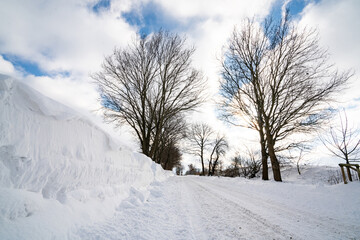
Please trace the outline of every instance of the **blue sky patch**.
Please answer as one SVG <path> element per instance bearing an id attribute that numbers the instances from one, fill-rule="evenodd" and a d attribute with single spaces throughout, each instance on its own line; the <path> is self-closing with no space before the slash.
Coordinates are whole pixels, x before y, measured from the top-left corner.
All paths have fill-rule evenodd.
<path id="1" fill-rule="evenodd" d="M 109 10 L 111 5 L 111 0 L 101 0 L 97 2 L 92 8 L 92 9 L 95 13 L 99 13 L 103 10 Z"/>
<path id="2" fill-rule="evenodd" d="M 7 54 L 1 54 L 1 55 L 4 59 L 5 60 L 11 62 L 15 68 L 16 69 L 21 72 L 22 72 L 27 75 L 42 76 L 49 76 L 60 75 L 63 77 L 68 77 L 71 75 L 70 72 L 66 71 L 59 71 L 49 72 L 44 70 L 36 63 L 32 61 L 26 60 L 22 58 L 15 55 Z"/>
<path id="3" fill-rule="evenodd" d="M 39 65 L 33 62 L 25 60 L 13 55 L 4 54 L 2 55 L 5 60 L 11 62 L 14 66 L 14 67 L 22 72 L 23 72 L 34 75 L 35 76 L 42 76 L 49 75 L 39 67 Z"/>
<path id="4" fill-rule="evenodd" d="M 288 9 L 289 7 L 290 13 L 292 16 L 296 16 L 301 13 L 306 6 L 308 4 L 303 0 L 293 0 L 287 5 Z"/>
<path id="5" fill-rule="evenodd" d="M 314 2 L 317 3 L 321 0 L 311 0 L 313 1 L 305 0 L 291 0 L 287 5 L 288 10 L 289 8 L 290 17 L 294 19 L 295 18 L 299 17 L 299 15 L 310 2 Z M 273 18 L 275 21 L 279 21 L 281 19 L 282 15 L 282 7 L 285 1 L 286 0 L 277 0 L 273 5 L 270 14 Z"/>
<path id="6" fill-rule="evenodd" d="M 168 30 L 172 30 L 179 28 L 180 24 L 173 18 L 165 13 L 161 7 L 161 6 L 151 1 L 142 5 L 136 9 L 132 9 L 132 11 L 123 13 L 122 16 L 126 22 L 133 26 L 139 27 L 139 35 L 149 35 L 150 33 L 158 31 L 159 29 Z"/>

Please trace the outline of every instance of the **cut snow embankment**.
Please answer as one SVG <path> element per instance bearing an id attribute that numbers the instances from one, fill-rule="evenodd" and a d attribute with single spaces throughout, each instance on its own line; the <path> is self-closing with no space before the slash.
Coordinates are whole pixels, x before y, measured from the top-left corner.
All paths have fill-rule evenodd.
<path id="1" fill-rule="evenodd" d="M 68 231 L 77 226 L 99 220 L 112 213 L 122 199 L 126 198 L 132 188 L 143 190 L 153 182 L 165 179 L 169 174 L 142 154 L 138 154 L 116 144 L 109 135 L 96 126 L 89 120 L 69 108 L 42 95 L 28 86 L 4 75 L 0 75 L 0 239 L 66 239 Z"/>

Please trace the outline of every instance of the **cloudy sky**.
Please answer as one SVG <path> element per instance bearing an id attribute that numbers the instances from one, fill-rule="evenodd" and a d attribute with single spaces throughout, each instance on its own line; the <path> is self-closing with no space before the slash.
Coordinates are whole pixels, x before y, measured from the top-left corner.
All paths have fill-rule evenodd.
<path id="1" fill-rule="evenodd" d="M 148 34 L 161 28 L 186 35 L 188 43 L 195 46 L 197 50 L 193 59 L 196 66 L 201 69 L 207 78 L 209 92 L 215 97 L 218 92 L 219 64 L 217 59 L 221 56 L 222 48 L 235 25 L 240 23 L 246 17 L 255 17 L 259 21 L 269 15 L 279 19 L 285 6 L 289 8 L 294 21 L 319 29 L 321 45 L 328 49 L 332 60 L 339 68 L 346 69 L 352 68 L 357 72 L 352 79 L 351 86 L 339 101 L 339 105 L 347 109 L 349 117 L 358 126 L 360 122 L 360 73 L 360 46 L 358 42 L 360 38 L 360 1 L 356 0 L 158 0 L 59 0 L 55 1 L 45 0 L 12 0 L 0 2 L 0 72 L 21 79 L 44 94 L 81 111 L 91 111 L 98 108 L 97 93 L 89 75 L 99 70 L 104 57 L 112 53 L 114 47 L 123 47 L 135 38 L 137 34 Z M 209 101 L 195 117 L 202 118 L 228 133 L 230 139 L 238 138 L 239 131 L 244 135 L 244 130 L 228 130 L 220 121 L 216 120 L 216 111 L 213 103 Z M 119 133 L 126 135 L 126 129 Z"/>

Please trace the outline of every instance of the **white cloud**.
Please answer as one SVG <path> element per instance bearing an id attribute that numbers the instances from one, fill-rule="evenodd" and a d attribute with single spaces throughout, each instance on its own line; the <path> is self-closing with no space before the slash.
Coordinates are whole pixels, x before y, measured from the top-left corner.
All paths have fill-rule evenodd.
<path id="1" fill-rule="evenodd" d="M 274 0 L 270 1 L 258 0 L 244 0 L 240 1 L 236 0 L 224 0 L 220 2 L 217 0 L 184 0 L 180 1 L 174 0 L 154 0 L 158 3 L 164 8 L 164 10 L 173 16 L 173 17 L 182 21 L 186 21 L 191 20 L 194 18 L 200 19 L 215 18 L 228 18 L 238 19 L 246 16 L 251 17 L 254 15 L 262 15 L 267 12 Z"/>
<path id="2" fill-rule="evenodd" d="M 320 36 L 320 44 L 327 49 L 330 55 L 330 61 L 341 70 L 352 69 L 356 71 L 351 80 L 349 88 L 345 91 L 339 94 L 335 106 L 346 109 L 349 121 L 351 125 L 360 127 L 360 103 L 359 99 L 360 79 L 360 64 L 359 60 L 360 52 L 360 45 L 358 44 L 360 37 L 360 1 L 356 0 L 344 0 L 340 1 L 334 0 L 323 0 L 322 2 L 309 4 L 304 10 L 299 24 L 317 28 Z M 315 150 L 317 154 L 313 155 L 320 159 L 324 163 L 330 164 L 333 161 L 339 162 L 329 155 L 325 147 L 319 145 Z M 335 116 L 333 124 L 339 119 Z"/>
<path id="3" fill-rule="evenodd" d="M 360 1 L 354 0 L 346 0 L 340 1 L 332 0 L 328 0 L 315 4 L 309 4 L 304 10 L 300 24 L 318 28 L 320 35 L 320 42 L 323 47 L 328 49 L 330 56 L 330 61 L 332 62 L 341 70 L 351 69 L 355 71 L 355 75 L 352 77 L 349 88 L 338 97 L 338 106 L 348 108 L 352 116 L 360 119 L 360 104 L 359 100 L 360 78 L 360 63 L 359 59 L 360 53 L 360 45 L 358 44 L 360 37 L 360 15 L 358 14 L 360 10 Z"/>
<path id="4" fill-rule="evenodd" d="M 360 37 L 360 17 L 359 13 L 360 7 L 360 1 L 356 0 L 344 0 L 340 1 L 334 0 L 326 0 L 316 4 L 309 4 L 304 10 L 301 23 L 310 26 L 318 28 L 320 32 L 321 42 L 324 47 L 329 49 L 329 52 L 332 56 L 332 60 L 336 62 L 337 66 L 343 68 L 356 68 L 360 70 L 360 62 L 358 61 L 360 53 L 360 45 L 358 44 Z"/>
<path id="5" fill-rule="evenodd" d="M 0 9 L 0 14 L 2 21 L 0 21 L 0 53 L 17 55 L 25 60 L 39 64 L 41 68 L 47 71 L 55 71 L 86 72 L 98 69 L 104 55 L 110 54 L 115 45 L 125 45 L 135 34 L 135 29 L 128 25 L 120 16 L 121 12 L 127 9 L 129 4 L 114 4 L 110 10 L 96 15 L 91 8 L 95 1 L 26 1 L 15 0 L 11 1 L 2 1 Z"/>
<path id="6" fill-rule="evenodd" d="M 15 73 L 15 69 L 12 63 L 6 60 L 0 55 L 0 73 L 2 74 L 9 75 L 13 75 Z"/>

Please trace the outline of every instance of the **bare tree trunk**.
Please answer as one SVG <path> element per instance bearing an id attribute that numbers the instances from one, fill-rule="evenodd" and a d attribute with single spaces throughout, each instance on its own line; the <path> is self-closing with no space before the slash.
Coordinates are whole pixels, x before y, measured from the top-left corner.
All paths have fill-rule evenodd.
<path id="1" fill-rule="evenodd" d="M 202 176 L 205 176 L 205 170 L 203 158 L 201 159 L 202 167 Z"/>
<path id="2" fill-rule="evenodd" d="M 266 132 L 266 136 L 268 148 L 268 152 L 270 159 L 272 167 L 273 175 L 275 181 L 282 181 L 279 163 L 275 153 L 273 137 L 271 135 L 269 127 L 267 121 L 266 124 L 265 128 Z"/>
<path id="3" fill-rule="evenodd" d="M 268 173 L 268 155 L 265 148 L 263 142 L 261 145 L 262 151 L 261 149 L 262 155 L 262 180 L 269 180 Z"/>
<path id="4" fill-rule="evenodd" d="M 143 141 L 142 148 L 142 150 L 141 148 L 143 154 L 151 158 L 152 156 L 150 154 L 150 146 L 149 141 L 148 139 L 144 139 Z"/>
<path id="5" fill-rule="evenodd" d="M 262 164 L 262 180 L 269 180 L 268 173 L 268 155 L 266 150 L 266 146 L 264 134 L 262 127 L 262 125 L 260 130 L 259 128 L 260 142 L 261 146 Z"/>
<path id="6" fill-rule="evenodd" d="M 217 166 L 219 158 L 219 156 L 217 156 L 213 164 L 211 171 L 211 176 L 214 176 L 215 174 L 215 170 Z"/>
<path id="7" fill-rule="evenodd" d="M 346 167 L 349 180 L 350 181 L 352 181 L 352 176 L 351 175 L 350 168 L 348 167 Z M 346 160 L 345 158 L 347 164 L 349 164 L 350 163 L 348 157 L 347 153 L 345 156 Z"/>
<path id="8" fill-rule="evenodd" d="M 202 171 L 202 176 L 205 176 L 205 169 L 204 162 L 203 153 L 203 149 L 201 149 L 201 157 Z"/>
<path id="9" fill-rule="evenodd" d="M 298 161 L 297 163 L 297 170 L 299 175 L 301 175 L 300 166 Z"/>
<path id="10" fill-rule="evenodd" d="M 166 160 L 164 164 L 163 169 L 167 170 L 167 168 L 170 158 L 170 151 L 171 150 L 167 149 Z"/>
<path id="11" fill-rule="evenodd" d="M 276 181 L 280 181 L 281 183 L 282 179 L 281 177 L 280 166 L 278 160 L 274 151 L 274 148 L 269 146 L 269 152 L 270 160 L 272 165 L 272 169 L 275 182 Z"/>
<path id="12" fill-rule="evenodd" d="M 211 176 L 211 170 L 210 172 L 212 164 L 212 163 L 213 162 L 209 161 L 208 168 L 209 169 L 208 172 L 208 176 Z"/>

